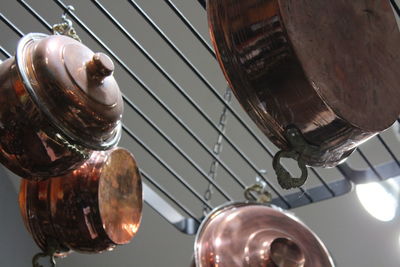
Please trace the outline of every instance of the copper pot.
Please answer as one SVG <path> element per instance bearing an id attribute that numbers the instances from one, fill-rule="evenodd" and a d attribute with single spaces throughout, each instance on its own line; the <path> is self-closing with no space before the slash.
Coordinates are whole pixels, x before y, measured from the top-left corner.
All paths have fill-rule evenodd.
<path id="1" fill-rule="evenodd" d="M 58 35 L 50 36 L 38 33 L 31 33 L 22 38 L 18 44 L 16 56 L 4 61 L 0 66 L 0 162 L 20 176 L 27 178 L 37 178 L 57 176 L 64 174 L 77 167 L 90 156 L 91 150 L 105 150 L 113 147 L 118 143 L 121 133 L 121 118 L 123 110 L 122 98 L 117 84 L 112 74 L 114 67 L 112 61 L 103 53 L 95 53 L 79 42 L 69 37 Z"/>
<path id="2" fill-rule="evenodd" d="M 313 232 L 293 215 L 278 208 L 252 203 L 232 203 L 216 209 L 205 218 L 200 227 L 195 240 L 195 261 L 197 267 L 251 267 L 255 266 L 272 267 L 330 267 L 335 266 L 325 246 Z"/>
<path id="3" fill-rule="evenodd" d="M 334 166 L 346 159 L 356 147 L 379 132 L 387 128 L 396 120 L 400 113 L 399 98 L 400 70 L 400 36 L 397 24 L 389 1 L 383 0 L 350 1 L 344 0 L 329 1 L 317 0 L 296 1 L 286 0 L 209 0 L 207 4 L 210 32 L 217 56 L 226 78 L 242 106 L 263 132 L 272 142 L 285 151 L 294 151 L 299 159 L 308 165 L 329 167 Z M 304 141 L 300 146 L 292 137 L 296 135 Z"/>
<path id="4" fill-rule="evenodd" d="M 117 245 L 127 244 L 134 237 L 140 225 L 142 209 L 142 187 L 140 175 L 134 158 L 126 149 L 116 148 L 110 151 L 102 152 L 95 152 L 91 155 L 90 159 L 77 169 L 64 176 L 40 181 L 22 180 L 19 196 L 19 201 L 22 217 L 26 227 L 33 237 L 38 246 L 44 251 L 49 251 L 49 247 L 55 246 L 56 256 L 65 256 L 71 250 L 83 252 L 96 253 L 106 250 L 111 250 Z"/>

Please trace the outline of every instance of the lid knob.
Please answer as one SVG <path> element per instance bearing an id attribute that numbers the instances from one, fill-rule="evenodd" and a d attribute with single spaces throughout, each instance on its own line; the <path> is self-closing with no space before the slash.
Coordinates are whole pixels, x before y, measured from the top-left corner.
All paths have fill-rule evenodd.
<path id="1" fill-rule="evenodd" d="M 303 267 L 305 263 L 305 256 L 299 246 L 294 242 L 288 239 L 284 238 L 277 238 L 271 243 L 270 252 L 270 256 L 272 260 L 277 266 L 282 267 Z"/>
<path id="2" fill-rule="evenodd" d="M 114 70 L 114 65 L 112 61 L 106 54 L 100 52 L 94 54 L 91 60 L 86 63 L 87 70 L 89 79 L 92 80 L 99 82 L 102 82 L 104 79 L 112 74 Z"/>

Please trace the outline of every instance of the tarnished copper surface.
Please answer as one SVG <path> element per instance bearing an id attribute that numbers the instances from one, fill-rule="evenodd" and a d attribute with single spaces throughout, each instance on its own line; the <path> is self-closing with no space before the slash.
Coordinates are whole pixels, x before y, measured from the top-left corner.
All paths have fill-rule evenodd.
<path id="1" fill-rule="evenodd" d="M 195 259 L 197 267 L 253 267 L 257 266 L 274 267 L 330 267 L 334 266 L 331 258 L 324 245 L 313 232 L 295 217 L 290 214 L 274 208 L 259 204 L 241 203 L 234 203 L 216 209 L 207 216 L 201 225 L 195 240 Z"/>
<path id="2" fill-rule="evenodd" d="M 116 150 L 109 158 L 102 170 L 99 185 L 99 201 L 100 213 L 104 228 L 107 234 L 112 241 L 117 244 L 124 244 L 130 241 L 138 230 L 141 218 L 142 207 L 137 205 L 132 205 L 132 203 L 142 203 L 142 187 L 140 182 L 138 168 L 135 161 L 131 159 L 130 153 L 125 150 Z"/>
<path id="3" fill-rule="evenodd" d="M 134 158 L 127 150 L 117 148 L 110 151 L 100 152 L 94 152 L 89 160 L 77 169 L 62 177 L 56 177 L 42 181 L 36 181 L 22 180 L 19 198 L 21 213 L 27 228 L 40 248 L 45 251 L 49 239 L 56 240 L 63 249 L 59 251 L 58 256 L 64 256 L 71 250 L 92 253 L 96 253 L 106 250 L 112 250 L 116 245 L 127 244 L 134 236 L 140 226 L 142 206 L 142 190 L 141 179 Z"/>
<path id="4" fill-rule="evenodd" d="M 400 106 L 397 102 L 400 97 L 400 92 L 397 88 L 400 83 L 400 77 L 395 70 L 400 69 L 400 34 L 389 1 L 383 0 L 349 1 L 344 0 L 334 1 L 312 0 L 297 1 L 289 0 L 215 0 L 207 2 L 211 38 L 220 64 L 229 83 L 239 101 L 250 116 L 267 136 L 280 148 L 287 149 L 288 143 L 284 136 L 284 130 L 292 124 L 299 129 L 309 143 L 320 147 L 320 152 L 301 155 L 308 165 L 317 166 L 333 166 L 346 159 L 356 147 L 374 135 L 390 126 L 400 114 Z"/>
<path id="5" fill-rule="evenodd" d="M 95 54 L 78 42 L 65 36 L 49 36 L 42 34 L 29 34 L 20 40 L 16 56 L 5 61 L 0 66 L 0 162 L 20 176 L 27 178 L 41 178 L 62 175 L 77 167 L 90 156 L 92 149 L 101 150 L 115 146 L 120 138 L 121 128 L 122 100 L 120 91 L 112 75 L 113 65 L 110 59 L 102 53 Z"/>

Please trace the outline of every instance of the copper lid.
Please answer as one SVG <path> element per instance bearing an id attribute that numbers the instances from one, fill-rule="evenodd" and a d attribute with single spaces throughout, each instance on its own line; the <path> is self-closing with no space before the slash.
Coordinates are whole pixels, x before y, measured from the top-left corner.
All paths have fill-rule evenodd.
<path id="1" fill-rule="evenodd" d="M 278 209 L 259 204 L 235 203 L 216 209 L 207 216 L 201 225 L 195 240 L 195 253 L 196 267 L 210 267 L 214 266 L 227 267 L 251 266 L 286 267 L 329 267 L 334 266 L 331 258 L 324 245 L 312 231 L 295 217 Z"/>
<path id="2" fill-rule="evenodd" d="M 17 63 L 20 75 L 28 91 L 38 107 L 61 132 L 78 143 L 96 150 L 104 150 L 116 145 L 120 138 L 121 132 L 121 121 L 123 110 L 122 96 L 118 86 L 112 74 L 114 69 L 113 63 L 109 57 L 102 53 L 94 53 L 81 43 L 69 37 L 58 35 L 50 36 L 38 33 L 31 33 L 22 38 L 18 45 L 16 56 Z"/>
<path id="3" fill-rule="evenodd" d="M 139 171 L 134 158 L 130 152 L 124 149 L 118 149 L 111 152 L 108 157 L 102 168 L 99 180 L 98 199 L 101 220 L 105 231 L 112 242 L 119 245 L 128 243 L 136 234 L 140 225 L 142 210 L 142 186 Z"/>

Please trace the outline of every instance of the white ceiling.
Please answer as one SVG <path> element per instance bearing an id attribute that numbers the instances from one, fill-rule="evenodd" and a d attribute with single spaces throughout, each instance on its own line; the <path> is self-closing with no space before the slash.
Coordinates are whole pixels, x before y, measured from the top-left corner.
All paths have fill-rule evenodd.
<path id="1" fill-rule="evenodd" d="M 350 267 L 374 267 L 378 266 L 393 267 L 400 265 L 400 218 L 388 223 L 382 223 L 369 216 L 360 205 L 354 193 L 350 193 L 344 196 L 292 210 L 318 234 L 328 247 L 339 266 Z M 193 248 L 193 237 L 182 234 L 146 205 L 140 231 L 131 244 L 100 255 L 84 255 L 75 253 L 65 259 L 59 260 L 59 266 L 137 266 L 141 267 L 160 266 L 189 266 Z M 74 5 L 78 16 L 137 74 L 211 149 L 218 135 L 190 104 L 177 91 L 97 9 L 91 1 L 69 0 L 66 4 Z M 216 98 L 136 12 L 127 0 L 103 1 L 103 4 L 139 42 L 216 124 L 223 106 Z M 226 83 L 217 63 L 162 0 L 137 0 L 140 5 L 219 92 L 223 94 Z M 4 219 L 1 225 L 0 266 L 28 266 L 32 255 L 37 249 L 22 224 L 18 211 L 16 190 L 19 180 L 8 172 L 2 171 L 10 179 L 3 179 L 0 195 L 0 206 Z M 207 173 L 211 158 L 157 103 L 116 64 L 115 75 L 123 92 L 159 127 Z M 124 122 L 149 147 L 197 190 L 202 193 L 207 185 L 203 178 L 142 119 L 133 111 L 126 106 Z M 201 214 L 202 206 L 188 191 L 182 188 L 176 180 L 139 145 L 124 134 L 121 145 L 130 149 L 135 155 L 141 167 L 178 199 L 197 214 Z M 271 161 L 265 152 L 230 114 L 226 133 L 259 169 L 267 169 L 271 182 L 275 183 L 271 168 Z M 45 28 L 40 24 L 15 0 L 2 0 L 0 11 L 24 32 L 46 32 Z M 202 35 L 208 40 L 206 13 L 195 0 L 174 0 L 174 2 Z M 253 183 L 256 174 L 235 152 L 230 146 L 224 145 L 222 160 L 247 184 Z M 51 24 L 59 22 L 61 11 L 53 1 L 47 0 L 37 1 L 26 1 Z M 391 159 L 376 139 L 364 145 L 362 149 L 375 165 Z M 242 191 L 223 170 L 217 176 L 218 183 L 236 199 L 242 199 Z M 0 22 L 1 46 L 13 54 L 18 37 Z M 278 150 L 263 137 L 234 99 L 232 107 L 273 151 Z M 382 135 L 400 159 L 400 145 L 390 130 Z M 78 27 L 78 32 L 84 43 L 94 50 L 103 50 Z M 337 169 L 321 170 L 324 179 L 332 181 L 341 177 Z M 356 152 L 349 161 L 354 168 L 366 168 L 365 163 Z M 311 188 L 319 182 L 312 174 L 304 189 Z M 220 195 L 214 195 L 213 204 L 217 205 L 224 201 Z"/>

